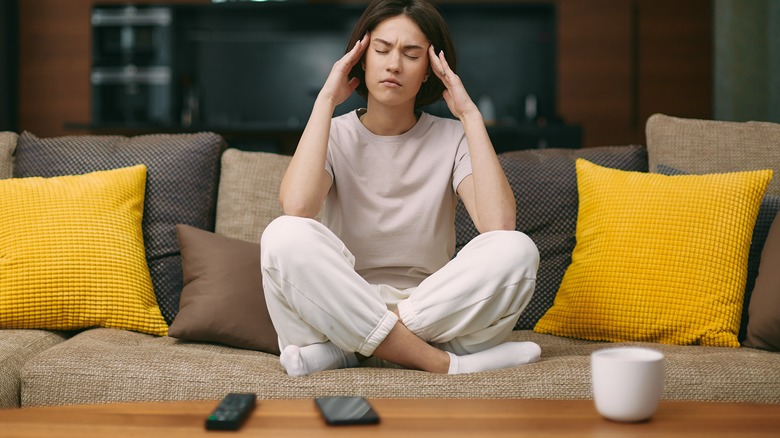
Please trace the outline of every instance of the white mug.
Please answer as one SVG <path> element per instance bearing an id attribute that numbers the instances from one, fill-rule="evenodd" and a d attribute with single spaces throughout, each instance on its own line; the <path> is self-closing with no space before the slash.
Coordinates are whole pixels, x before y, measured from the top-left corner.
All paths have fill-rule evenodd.
<path id="1" fill-rule="evenodd" d="M 593 395 L 597 410 L 601 415 L 610 420 L 626 422 L 635 422 L 649 419 L 656 411 L 663 392 L 665 376 L 664 357 L 661 352 L 647 348 L 625 347 L 600 349 L 591 354 L 591 371 Z"/>

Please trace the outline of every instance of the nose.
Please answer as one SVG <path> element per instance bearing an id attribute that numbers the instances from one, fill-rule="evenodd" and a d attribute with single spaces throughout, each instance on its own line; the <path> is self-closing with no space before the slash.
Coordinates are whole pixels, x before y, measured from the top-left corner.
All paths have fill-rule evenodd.
<path id="1" fill-rule="evenodd" d="M 401 54 L 394 50 L 389 53 L 389 55 L 387 58 L 386 70 L 393 73 L 397 73 L 401 71 Z"/>

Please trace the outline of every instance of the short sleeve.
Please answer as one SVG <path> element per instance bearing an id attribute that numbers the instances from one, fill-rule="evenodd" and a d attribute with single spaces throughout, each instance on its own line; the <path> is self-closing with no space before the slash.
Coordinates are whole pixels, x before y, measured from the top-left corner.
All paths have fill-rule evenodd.
<path id="1" fill-rule="evenodd" d="M 453 190 L 457 192 L 457 188 L 464 178 L 472 173 L 472 168 L 468 145 L 465 133 L 461 132 L 461 135 L 456 154 L 453 171 Z"/>
<path id="2" fill-rule="evenodd" d="M 334 141 L 333 130 L 336 129 L 332 121 L 331 124 L 331 132 L 328 139 L 328 145 L 324 169 L 330 176 L 332 181 L 334 181 L 333 158 L 332 149 L 333 151 Z"/>

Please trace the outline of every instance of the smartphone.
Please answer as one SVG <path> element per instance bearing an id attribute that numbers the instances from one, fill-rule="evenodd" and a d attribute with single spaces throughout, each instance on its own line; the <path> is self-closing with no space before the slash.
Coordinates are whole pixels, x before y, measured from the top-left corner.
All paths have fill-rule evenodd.
<path id="1" fill-rule="evenodd" d="M 344 396 L 342 397 L 327 397 L 315 398 L 315 402 L 327 424 L 332 425 L 371 424 L 375 424 L 379 423 L 379 417 L 367 400 L 363 397 L 355 396 Z"/>

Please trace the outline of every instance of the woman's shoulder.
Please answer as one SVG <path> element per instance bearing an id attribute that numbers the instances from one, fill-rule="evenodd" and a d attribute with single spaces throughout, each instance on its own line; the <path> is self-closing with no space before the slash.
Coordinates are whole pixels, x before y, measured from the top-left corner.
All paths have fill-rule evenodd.
<path id="1" fill-rule="evenodd" d="M 421 117 L 423 117 L 426 122 L 431 128 L 440 132 L 447 132 L 459 135 L 463 133 L 464 131 L 462 124 L 459 120 L 451 118 L 438 116 L 423 112 Z"/>
<path id="2" fill-rule="evenodd" d="M 357 119 L 357 110 L 351 110 L 341 115 L 335 116 L 331 119 L 331 126 L 346 127 L 354 126 Z"/>

